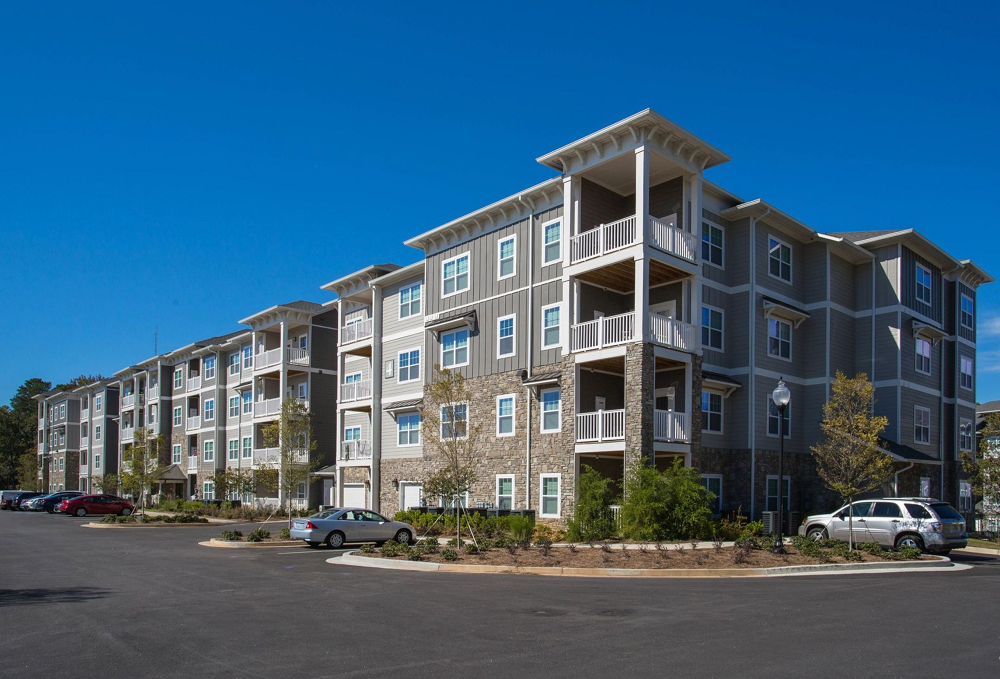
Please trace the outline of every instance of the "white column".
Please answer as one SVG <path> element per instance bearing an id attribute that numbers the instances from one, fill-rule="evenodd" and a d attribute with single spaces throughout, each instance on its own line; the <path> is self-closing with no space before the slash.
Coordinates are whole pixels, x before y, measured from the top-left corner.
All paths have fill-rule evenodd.
<path id="1" fill-rule="evenodd" d="M 286 356 L 287 352 L 288 336 L 288 320 L 283 320 L 280 324 L 280 346 L 279 395 L 282 402 L 286 397 L 287 382 L 288 380 Z"/>
<path id="2" fill-rule="evenodd" d="M 371 376 L 372 380 L 372 400 L 371 421 L 372 443 L 371 478 L 371 507 L 373 511 L 380 511 L 380 487 L 381 473 L 380 469 L 381 449 L 381 433 L 382 415 L 381 402 L 383 373 L 382 356 L 382 291 L 380 287 L 372 285 L 372 316 L 373 324 Z"/>
<path id="3" fill-rule="evenodd" d="M 637 236 L 640 242 L 646 242 L 648 218 L 649 172 L 649 155 L 644 146 L 635 149 L 635 203 Z"/>
<path id="4" fill-rule="evenodd" d="M 702 223 L 701 212 L 702 176 L 698 174 L 691 179 L 691 204 L 692 222 L 689 229 L 696 239 L 695 255 L 697 265 L 701 267 L 701 239 Z M 701 276 L 699 275 L 692 279 L 692 301 L 688 310 L 688 322 L 694 324 L 697 328 L 695 335 L 695 351 L 701 353 L 701 334 L 700 327 L 701 309 L 703 298 L 703 292 Z"/>
<path id="5" fill-rule="evenodd" d="M 563 176 L 563 208 L 562 229 L 564 246 L 563 251 L 563 268 L 570 266 L 571 258 L 572 238 L 579 233 L 579 227 L 574 198 L 574 178 L 570 176 Z M 571 351 L 570 329 L 572 323 L 576 322 L 574 286 L 569 277 L 563 274 L 562 306 L 560 335 L 562 340 L 562 355 L 567 356 Z"/>
<path id="6" fill-rule="evenodd" d="M 647 332 L 649 308 L 648 300 L 649 296 L 648 288 L 649 266 L 649 259 L 645 257 L 635 260 L 634 270 L 635 274 L 635 323 L 636 341 L 643 342 L 647 341 Z"/>

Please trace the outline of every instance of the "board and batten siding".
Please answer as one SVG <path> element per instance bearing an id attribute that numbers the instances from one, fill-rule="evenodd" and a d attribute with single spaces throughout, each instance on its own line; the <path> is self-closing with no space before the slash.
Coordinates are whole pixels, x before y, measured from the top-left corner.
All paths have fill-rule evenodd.
<path id="1" fill-rule="evenodd" d="M 874 249 L 877 264 L 876 295 L 876 308 L 897 305 L 900 301 L 900 295 L 897 287 L 899 280 L 899 245 L 889 245 Z"/>
<path id="2" fill-rule="evenodd" d="M 385 287 L 382 294 L 382 333 L 383 337 L 395 335 L 422 327 L 424 320 L 424 307 L 426 302 L 424 298 L 425 286 L 422 274 L 413 277 Z M 415 286 L 420 285 L 420 313 L 410 315 L 404 318 L 400 318 L 400 307 L 399 302 L 401 290 Z"/>
<path id="3" fill-rule="evenodd" d="M 382 412 L 382 442 L 381 455 L 382 459 L 393 459 L 418 458 L 422 456 L 423 431 L 421 431 L 421 444 L 416 446 L 398 446 L 398 427 L 397 416 L 402 415 L 410 415 L 417 411 L 394 413 Z"/>

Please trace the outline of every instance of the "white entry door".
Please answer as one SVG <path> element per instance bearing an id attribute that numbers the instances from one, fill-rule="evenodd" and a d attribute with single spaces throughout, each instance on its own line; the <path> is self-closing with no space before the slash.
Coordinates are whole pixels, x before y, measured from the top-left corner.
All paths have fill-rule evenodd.
<path id="1" fill-rule="evenodd" d="M 343 489 L 343 507 L 366 508 L 366 496 L 364 484 L 344 484 Z"/>
<path id="2" fill-rule="evenodd" d="M 401 509 L 406 510 L 421 506 L 422 498 L 422 486 L 417 484 L 400 484 L 401 488 Z"/>
<path id="3" fill-rule="evenodd" d="M 664 317 L 671 318 L 676 318 L 676 302 L 672 300 L 671 301 L 649 306 L 651 312 Z"/>
<path id="4" fill-rule="evenodd" d="M 323 481 L 324 485 L 323 500 L 322 504 L 329 506 L 336 506 L 336 485 L 334 480 L 328 478 Z"/>

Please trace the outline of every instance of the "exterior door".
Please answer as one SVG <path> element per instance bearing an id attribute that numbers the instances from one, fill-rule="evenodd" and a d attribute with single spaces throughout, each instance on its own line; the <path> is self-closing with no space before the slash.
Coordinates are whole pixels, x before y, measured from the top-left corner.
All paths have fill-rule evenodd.
<path id="1" fill-rule="evenodd" d="M 415 484 L 401 484 L 401 509 L 405 511 L 409 509 L 421 506 L 422 494 L 422 486 Z"/>
<path id="2" fill-rule="evenodd" d="M 668 318 L 676 318 L 676 302 L 672 300 L 670 301 L 650 306 L 650 311 L 655 314 Z"/>
<path id="3" fill-rule="evenodd" d="M 344 484 L 343 489 L 343 506 L 348 507 L 361 508 L 365 507 L 365 501 L 366 497 L 364 484 Z"/>
<path id="4" fill-rule="evenodd" d="M 606 409 L 606 398 L 601 396 L 595 398 L 595 411 L 602 411 Z"/>

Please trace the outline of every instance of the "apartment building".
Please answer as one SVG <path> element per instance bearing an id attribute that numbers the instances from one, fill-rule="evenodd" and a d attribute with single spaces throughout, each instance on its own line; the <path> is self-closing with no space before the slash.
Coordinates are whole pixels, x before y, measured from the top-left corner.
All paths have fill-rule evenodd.
<path id="1" fill-rule="evenodd" d="M 336 481 L 338 504 L 369 506 L 387 513 L 437 498 L 421 498 L 420 483 L 439 463 L 421 444 L 421 413 L 432 407 L 450 421 L 465 419 L 495 433 L 482 451 L 481 477 L 466 502 L 536 510 L 541 518 L 563 521 L 572 509 L 577 476 L 586 464 L 620 485 L 626 468 L 643 456 L 661 468 L 678 458 L 700 470 L 720 513 L 741 509 L 754 516 L 777 509 L 779 491 L 793 513 L 827 509 L 837 501 L 817 478 L 810 448 L 820 437 L 822 409 L 836 371 L 869 373 L 877 390 L 877 413 L 889 416 L 885 450 L 898 470 L 886 492 L 940 496 L 957 504 L 961 476 L 958 455 L 973 444 L 976 289 L 992 278 L 969 260 L 957 260 L 911 229 L 820 233 L 762 199 L 745 200 L 705 179 L 705 171 L 730 160 L 726 154 L 648 109 L 537 159 L 560 175 L 405 241 L 424 255 L 416 265 L 373 265 L 323 286 L 339 295 L 341 396 Z M 434 364 L 461 372 L 473 396 L 464 404 L 431 404 L 426 387 Z M 782 423 L 769 395 L 782 378 L 793 395 L 784 419 L 785 471 L 779 483 L 777 453 Z"/>
<path id="2" fill-rule="evenodd" d="M 80 401 L 80 437 L 78 483 L 75 489 L 85 492 L 95 492 L 101 488 L 101 481 L 105 474 L 118 474 L 118 421 L 120 400 L 118 381 L 107 378 L 96 383 L 79 387 L 74 390 Z"/>
<path id="3" fill-rule="evenodd" d="M 38 404 L 38 446 L 40 487 L 49 492 L 77 489 L 80 450 L 81 408 L 80 399 L 74 394 L 57 390 L 51 390 L 34 397 Z"/>

